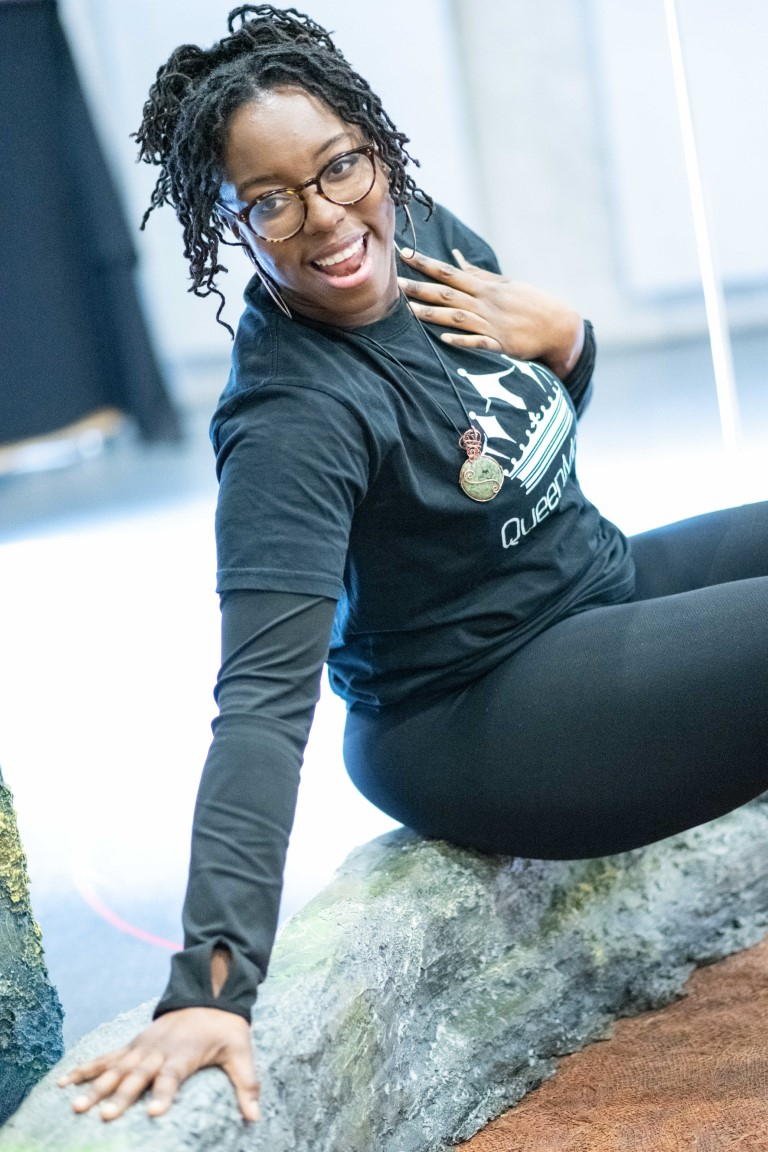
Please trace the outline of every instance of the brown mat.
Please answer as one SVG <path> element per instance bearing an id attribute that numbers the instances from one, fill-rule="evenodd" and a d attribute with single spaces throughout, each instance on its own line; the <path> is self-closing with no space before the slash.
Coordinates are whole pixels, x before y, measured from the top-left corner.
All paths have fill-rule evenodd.
<path id="1" fill-rule="evenodd" d="M 687 997 L 663 1009 L 616 1022 L 612 1038 L 560 1059 L 556 1075 L 458 1149 L 462 1152 L 729 1152 L 768 1152 L 768 940 L 719 963 L 694 971 L 686 985 Z"/>

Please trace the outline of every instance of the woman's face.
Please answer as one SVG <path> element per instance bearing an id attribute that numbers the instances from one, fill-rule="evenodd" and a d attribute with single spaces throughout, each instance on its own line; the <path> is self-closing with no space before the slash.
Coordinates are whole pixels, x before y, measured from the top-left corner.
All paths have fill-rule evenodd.
<path id="1" fill-rule="evenodd" d="M 237 233 L 278 286 L 291 311 L 340 327 L 354 327 L 381 319 L 399 297 L 394 255 L 394 205 L 389 192 L 387 177 L 377 159 L 375 182 L 370 192 L 354 205 L 339 206 L 323 198 L 313 186 L 302 191 L 307 214 L 303 228 L 288 240 L 272 244 L 254 235 L 248 227 L 237 225 Z M 360 129 L 341 120 L 322 101 L 298 88 L 280 88 L 238 108 L 230 120 L 224 156 L 226 178 L 219 193 L 222 203 L 237 212 L 262 194 L 284 187 L 296 187 L 316 175 L 334 156 L 367 143 Z M 350 253 L 344 260 L 328 263 L 349 249 Z"/>

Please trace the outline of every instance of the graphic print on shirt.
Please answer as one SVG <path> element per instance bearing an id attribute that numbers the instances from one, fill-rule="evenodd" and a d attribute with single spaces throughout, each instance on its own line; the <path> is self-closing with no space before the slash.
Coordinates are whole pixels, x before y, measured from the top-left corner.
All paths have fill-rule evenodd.
<path id="1" fill-rule="evenodd" d="M 458 374 L 472 386 L 485 403 L 485 411 L 469 408 L 468 415 L 483 431 L 485 438 L 484 452 L 498 459 L 506 478 L 518 481 L 526 496 L 531 494 L 549 473 L 553 464 L 559 464 L 544 494 L 519 516 L 513 517 L 502 526 L 502 542 L 505 548 L 516 545 L 556 508 L 574 461 L 575 453 L 574 417 L 561 385 L 554 375 L 537 365 L 500 354 L 511 366 L 499 372 L 478 374 L 459 367 Z M 520 416 L 512 417 L 512 409 L 527 412 L 529 422 L 522 435 L 519 430 Z M 534 391 L 526 377 L 536 386 Z M 518 390 L 513 391 L 513 380 Z M 565 446 L 570 435 L 571 443 Z"/>
<path id="2" fill-rule="evenodd" d="M 525 361 L 517 361 L 503 353 L 501 357 L 510 363 L 511 367 L 500 372 L 479 374 L 469 372 L 461 367 L 457 373 L 470 383 L 485 402 L 485 415 L 471 409 L 468 415 L 482 427 L 486 440 L 485 452 L 503 460 L 510 461 L 508 466 L 502 465 L 504 475 L 511 479 L 518 478 L 528 495 L 538 485 L 565 442 L 572 427 L 573 417 L 560 385 L 551 374 Z M 530 421 L 522 443 L 514 438 L 504 427 L 496 414 L 488 415 L 494 402 L 527 411 Z M 543 395 L 535 397 L 533 405 L 501 381 L 516 372 L 529 376 Z M 504 448 L 491 446 L 491 440 L 506 441 Z M 503 416 L 503 408 L 497 408 L 498 414 Z"/>

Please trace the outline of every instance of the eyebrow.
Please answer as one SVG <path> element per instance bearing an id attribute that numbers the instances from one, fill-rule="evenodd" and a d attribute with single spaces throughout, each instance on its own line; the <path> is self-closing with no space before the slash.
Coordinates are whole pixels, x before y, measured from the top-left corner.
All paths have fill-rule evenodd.
<path id="1" fill-rule="evenodd" d="M 264 184 L 274 187 L 284 187 L 278 175 L 267 175 L 250 177 L 237 186 L 235 190 L 238 199 L 243 200 L 243 191 L 253 185 Z M 342 131 L 324 142 L 313 154 L 313 158 L 317 160 L 331 147 L 350 137 L 349 131 Z"/>

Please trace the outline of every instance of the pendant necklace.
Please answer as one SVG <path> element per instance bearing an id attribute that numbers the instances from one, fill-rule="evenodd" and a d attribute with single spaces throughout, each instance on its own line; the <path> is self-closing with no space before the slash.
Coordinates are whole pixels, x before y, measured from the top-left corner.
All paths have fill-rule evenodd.
<path id="1" fill-rule="evenodd" d="M 487 502 L 495 498 L 503 485 L 504 475 L 501 467 L 495 458 L 483 454 L 484 438 L 482 431 L 473 423 L 460 392 L 443 360 L 418 317 L 411 313 L 430 349 L 441 367 L 465 414 L 469 427 L 462 434 L 453 419 L 433 395 L 433 401 L 459 434 L 458 445 L 466 454 L 467 458 L 463 463 L 459 472 L 459 486 L 468 497 L 477 502 Z M 356 333 L 357 337 L 373 345 L 384 355 L 418 384 L 420 383 L 411 371 L 385 347 L 371 337 Z"/>
<path id="2" fill-rule="evenodd" d="M 467 459 L 462 465 L 459 475 L 459 485 L 468 497 L 479 502 L 486 502 L 494 498 L 500 490 L 504 479 L 504 475 L 500 465 L 494 458 L 482 454 L 482 434 L 472 425 L 459 439 L 459 445 L 467 452 Z"/>

